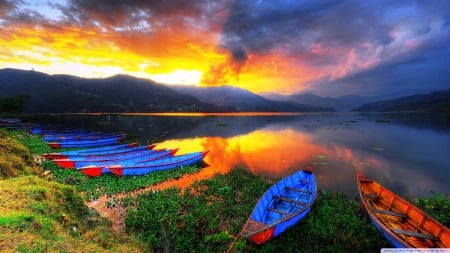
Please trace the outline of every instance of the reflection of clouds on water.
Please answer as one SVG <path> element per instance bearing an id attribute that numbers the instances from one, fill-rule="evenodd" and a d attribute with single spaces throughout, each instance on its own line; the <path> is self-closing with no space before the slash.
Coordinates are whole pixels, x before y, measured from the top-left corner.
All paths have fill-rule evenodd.
<path id="1" fill-rule="evenodd" d="M 218 173 L 223 174 L 229 172 L 232 168 L 237 166 L 242 167 L 246 165 L 241 163 L 242 159 L 239 145 L 230 145 L 229 140 L 224 138 L 216 137 L 208 137 L 203 139 L 202 143 L 204 150 L 211 150 L 210 154 L 205 159 L 208 163 L 212 169 Z"/>
<path id="2" fill-rule="evenodd" d="M 185 175 L 177 181 L 168 183 L 166 185 L 186 187 L 194 181 L 209 178 L 218 173 L 226 173 L 234 167 L 247 168 L 254 173 L 274 178 L 284 177 L 311 164 L 318 180 L 318 187 L 346 193 L 352 196 L 356 193 L 356 172 L 362 172 L 399 194 L 412 197 L 421 195 L 429 196 L 431 190 L 450 193 L 450 158 L 447 153 L 450 148 L 450 135 L 448 129 L 439 125 L 448 125 L 448 119 L 440 117 L 432 118 L 427 124 L 419 122 L 426 119 L 421 116 L 415 119 L 412 113 L 397 120 L 391 118 L 385 123 L 376 123 L 381 116 L 349 114 L 347 115 L 323 115 L 223 117 L 218 116 L 204 117 L 177 117 L 125 116 L 111 124 L 99 126 L 98 130 L 116 132 L 122 131 L 130 135 L 136 135 L 141 140 L 160 139 L 157 148 L 181 148 L 176 154 L 181 154 L 196 151 L 211 150 L 205 159 L 210 166 L 192 175 Z M 95 121 L 80 125 L 78 121 L 70 120 L 67 124 L 71 127 L 96 126 Z M 136 132 L 142 128 L 143 132 Z"/>

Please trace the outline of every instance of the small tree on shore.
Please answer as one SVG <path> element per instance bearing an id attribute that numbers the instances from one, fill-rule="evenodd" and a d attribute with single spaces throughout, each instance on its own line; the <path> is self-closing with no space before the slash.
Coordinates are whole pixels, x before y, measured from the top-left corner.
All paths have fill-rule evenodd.
<path id="1" fill-rule="evenodd" d="M 11 114 L 21 114 L 25 105 L 29 98 L 29 96 L 25 94 L 22 94 L 15 97 L 4 97 L 0 96 L 0 113 Z"/>

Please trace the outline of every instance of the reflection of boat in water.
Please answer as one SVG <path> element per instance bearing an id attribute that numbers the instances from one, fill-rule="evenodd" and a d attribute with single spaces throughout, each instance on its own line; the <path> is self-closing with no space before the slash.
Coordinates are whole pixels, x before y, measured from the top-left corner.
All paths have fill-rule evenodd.
<path id="1" fill-rule="evenodd" d="M 391 243 L 398 248 L 450 248 L 450 230 L 418 208 L 376 182 L 359 173 L 357 176 L 357 183 L 360 198 L 372 222 L 375 226 L 386 238 Z"/>
<path id="2" fill-rule="evenodd" d="M 281 180 L 270 187 L 259 200 L 246 223 L 242 232 L 242 236 L 252 242 L 258 245 L 262 244 L 284 232 L 287 229 L 295 224 L 307 215 L 311 208 L 315 200 L 317 193 L 316 179 L 312 171 L 301 170 Z"/>

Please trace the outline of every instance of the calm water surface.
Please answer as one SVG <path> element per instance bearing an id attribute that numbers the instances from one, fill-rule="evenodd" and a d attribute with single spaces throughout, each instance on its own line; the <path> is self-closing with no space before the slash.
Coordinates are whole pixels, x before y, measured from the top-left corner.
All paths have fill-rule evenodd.
<path id="1" fill-rule="evenodd" d="M 219 115 L 189 114 L 136 114 L 114 115 L 59 115 L 41 121 L 59 123 L 64 126 L 78 127 L 109 132 L 124 132 L 142 144 L 157 143 L 159 148 L 180 148 L 178 154 L 196 151 L 211 150 L 205 160 L 210 165 L 196 174 L 185 176 L 179 180 L 170 182 L 165 185 L 189 186 L 194 180 L 210 178 L 217 173 L 225 173 L 236 167 L 247 168 L 255 174 L 276 178 L 286 176 L 311 164 L 316 174 L 319 188 L 345 193 L 352 197 L 357 195 L 355 178 L 357 172 L 362 172 L 399 194 L 409 198 L 430 196 L 432 191 L 450 194 L 450 114 L 420 114 L 416 113 L 390 114 L 262 114 L 223 114 Z"/>

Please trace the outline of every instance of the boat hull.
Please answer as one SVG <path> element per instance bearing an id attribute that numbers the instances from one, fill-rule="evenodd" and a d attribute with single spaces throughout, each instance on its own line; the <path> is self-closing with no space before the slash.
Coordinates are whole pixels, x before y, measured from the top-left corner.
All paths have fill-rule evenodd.
<path id="1" fill-rule="evenodd" d="M 449 229 L 431 217 L 421 210 L 402 198 L 371 179 L 364 176 L 360 172 L 357 176 L 358 191 L 362 203 L 371 221 L 374 225 L 393 246 L 399 248 L 450 248 L 450 233 Z"/>
<path id="2" fill-rule="evenodd" d="M 147 155 L 154 152 L 153 149 L 154 145 L 149 145 L 147 146 L 142 146 L 133 148 L 128 150 L 124 150 L 124 152 L 113 153 L 109 154 L 101 155 L 95 155 L 72 157 L 72 156 L 66 159 L 54 159 L 53 161 L 61 167 L 66 168 L 75 168 L 95 164 L 113 161 L 118 161 L 126 159 L 138 157 Z"/>
<path id="3" fill-rule="evenodd" d="M 257 245 L 263 244 L 273 238 L 278 236 L 297 223 L 301 220 L 309 213 L 317 195 L 317 187 L 315 177 L 311 170 L 301 170 L 281 180 L 269 188 L 259 200 L 252 213 L 247 221 L 241 234 L 244 238 Z"/>
<path id="4" fill-rule="evenodd" d="M 90 147 L 94 147 L 117 144 L 121 142 L 126 138 L 122 137 L 113 137 L 115 138 L 110 138 L 94 140 L 71 141 L 48 142 L 48 144 L 51 148 L 55 149 L 66 148 L 75 148 Z"/>
<path id="5" fill-rule="evenodd" d="M 144 162 L 139 163 L 139 165 L 127 166 L 123 166 L 119 165 L 106 167 L 106 169 L 110 171 L 114 174 L 118 176 L 133 175 L 145 175 L 157 171 L 173 169 L 178 168 L 182 166 L 187 166 L 195 164 L 202 161 L 204 157 L 208 154 L 208 151 L 204 152 L 193 152 L 188 154 L 155 160 L 154 161 Z"/>
<path id="6" fill-rule="evenodd" d="M 66 159 L 78 157 L 97 155 L 101 155 L 112 154 L 116 153 L 127 152 L 137 147 L 137 143 L 130 143 L 128 144 L 121 144 L 98 147 L 93 148 L 76 150 L 68 151 L 53 153 L 48 153 L 41 155 L 45 158 L 50 160 L 59 159 Z M 154 147 L 157 145 L 151 145 Z"/>
<path id="7" fill-rule="evenodd" d="M 87 176 L 94 177 L 99 176 L 103 174 L 109 174 L 112 172 L 106 168 L 112 166 L 138 166 L 140 162 L 147 161 L 151 161 L 165 158 L 174 155 L 178 149 L 172 150 L 159 150 L 155 151 L 151 154 L 145 156 L 125 159 L 118 161 L 112 161 L 101 163 L 95 164 L 93 163 L 89 165 L 82 167 L 76 169 L 80 170 L 80 171 Z"/>

